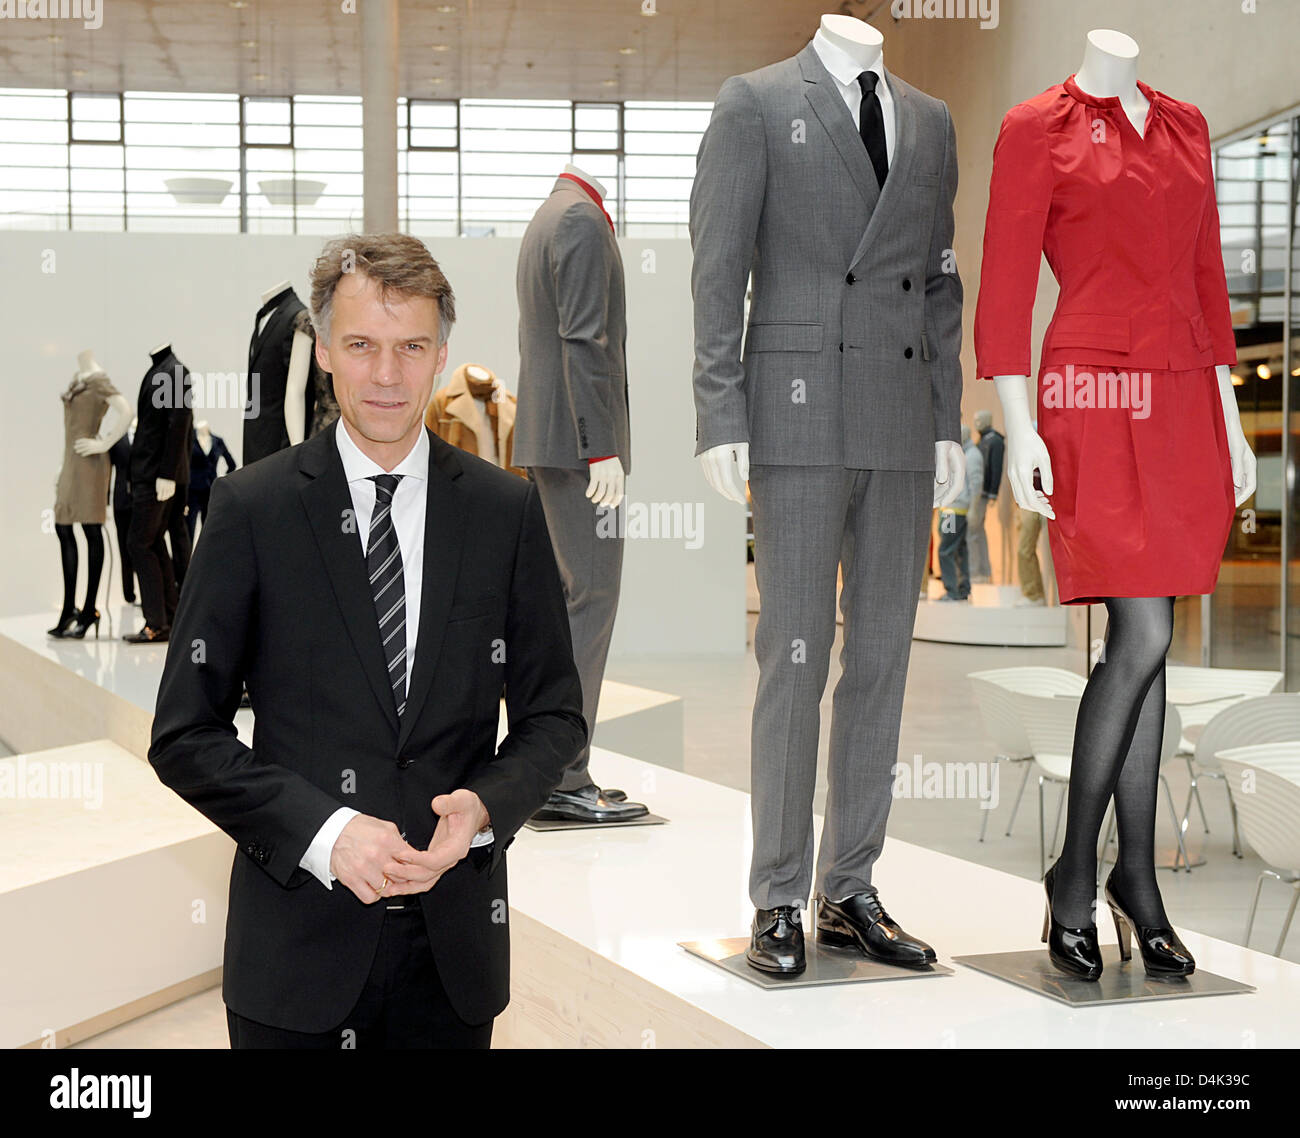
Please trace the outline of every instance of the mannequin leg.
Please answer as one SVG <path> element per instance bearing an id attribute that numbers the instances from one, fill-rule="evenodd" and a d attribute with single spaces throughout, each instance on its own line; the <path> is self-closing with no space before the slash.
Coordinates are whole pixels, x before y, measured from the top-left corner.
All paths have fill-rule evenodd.
<path id="1" fill-rule="evenodd" d="M 753 508 L 755 572 L 761 601 L 754 642 L 759 675 L 751 726 L 751 813 L 754 838 L 749 880 L 751 902 L 760 910 L 789 905 L 805 908 L 813 877 L 813 805 L 817 768 L 821 700 L 826 684 L 835 632 L 836 580 L 847 509 L 855 472 L 834 466 L 785 466 L 753 464 L 749 482 Z"/>
<path id="2" fill-rule="evenodd" d="M 114 526 L 117 537 L 118 549 L 121 568 L 121 581 L 124 600 L 128 603 L 134 603 L 136 595 L 134 566 L 130 551 L 129 538 L 132 511 L 129 503 L 121 508 L 115 506 L 113 512 Z"/>
<path id="3" fill-rule="evenodd" d="M 1164 734 L 1166 702 L 1165 667 L 1163 661 L 1147 692 L 1128 754 L 1116 784 L 1114 798 L 1120 849 L 1114 871 L 1117 893 L 1123 897 L 1132 917 L 1141 924 L 1154 928 L 1170 926 L 1161 899 L 1155 873 L 1155 833 L 1161 748 Z"/>
<path id="4" fill-rule="evenodd" d="M 62 627 L 75 612 L 75 591 L 78 568 L 78 554 L 73 525 L 55 524 L 55 532 L 59 541 L 63 584 L 63 601 L 56 627 Z"/>
<path id="5" fill-rule="evenodd" d="M 842 538 L 843 587 L 840 604 L 844 619 L 840 677 L 833 696 L 826 810 L 817 863 L 817 892 L 835 902 L 861 892 L 874 892 L 871 869 L 881 853 L 892 799 L 906 677 L 920 586 L 925 569 L 933 494 L 932 471 L 857 470 L 847 472 L 855 485 Z"/>
<path id="6" fill-rule="evenodd" d="M 175 581 L 171 577 L 171 564 L 163 538 L 166 502 L 159 502 L 151 488 L 141 491 L 134 497 L 131 525 L 128 542 L 139 583 L 141 603 L 146 624 L 157 632 L 169 628 L 166 604 L 166 580 L 171 580 L 173 590 Z"/>
<path id="7" fill-rule="evenodd" d="M 192 545 L 192 535 L 187 525 L 186 512 L 188 501 L 188 485 L 178 485 L 174 497 L 168 504 L 171 508 L 168 514 L 167 530 L 171 552 L 172 567 L 177 590 L 182 586 L 189 562 Z M 174 603 L 170 609 L 174 613 Z"/>
<path id="8" fill-rule="evenodd" d="M 1107 598 L 1109 620 L 1102 660 L 1094 667 L 1081 700 L 1075 728 L 1065 839 L 1056 870 L 1052 902 L 1054 919 L 1066 927 L 1089 927 L 1095 923 L 1097 841 L 1108 803 L 1124 777 L 1124 824 L 1130 849 L 1127 875 L 1140 879 L 1132 864 L 1145 855 L 1137 832 L 1143 825 L 1153 829 L 1163 711 L 1163 684 L 1154 683 L 1163 673 L 1165 657 L 1172 637 L 1173 597 Z M 1160 725 L 1156 728 L 1154 709 L 1143 714 L 1151 687 L 1158 687 Z"/>
<path id="9" fill-rule="evenodd" d="M 85 604 L 81 611 L 84 616 L 92 616 L 96 608 L 96 600 L 103 567 L 105 552 L 104 547 L 103 528 L 101 524 L 83 524 L 82 528 L 86 539 L 88 558 L 87 587 Z"/>
<path id="10" fill-rule="evenodd" d="M 546 467 L 532 470 L 545 515 L 566 598 L 574 654 L 583 690 L 583 713 L 588 727 L 589 741 L 565 772 L 559 791 L 573 791 L 593 783 L 588 768 L 592 739 L 595 733 L 599 699 L 619 598 L 624 539 L 609 511 L 598 511 L 585 495 L 591 479 L 587 470 Z"/>

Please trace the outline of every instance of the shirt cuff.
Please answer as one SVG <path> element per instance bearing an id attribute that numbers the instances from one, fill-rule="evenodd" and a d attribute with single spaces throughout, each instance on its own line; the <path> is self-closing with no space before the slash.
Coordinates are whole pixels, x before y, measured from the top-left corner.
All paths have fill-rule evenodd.
<path id="1" fill-rule="evenodd" d="M 333 847 L 339 835 L 351 818 L 357 815 L 359 811 L 346 807 L 339 807 L 324 823 L 313 839 L 299 864 L 310 872 L 328 888 L 332 889 L 332 882 L 336 879 L 329 868 Z"/>
<path id="2" fill-rule="evenodd" d="M 489 827 L 486 831 L 476 834 L 471 843 L 470 849 L 492 844 L 494 840 L 493 830 Z"/>

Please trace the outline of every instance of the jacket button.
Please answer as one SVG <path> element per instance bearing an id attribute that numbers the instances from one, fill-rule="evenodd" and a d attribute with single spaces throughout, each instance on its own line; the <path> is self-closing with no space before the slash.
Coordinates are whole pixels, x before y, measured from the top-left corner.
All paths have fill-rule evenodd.
<path id="1" fill-rule="evenodd" d="M 846 281 L 849 285 L 853 285 L 856 281 L 856 277 L 854 273 L 851 272 L 846 275 Z"/>
<path id="2" fill-rule="evenodd" d="M 843 342 L 839 342 L 839 350 L 841 353 L 844 351 L 844 347 Z"/>
<path id="3" fill-rule="evenodd" d="M 904 279 L 902 282 L 902 288 L 906 291 L 910 291 L 911 287 L 911 283 L 910 279 Z"/>
<path id="4" fill-rule="evenodd" d="M 413 760 L 408 756 L 404 755 L 398 758 L 397 762 L 398 768 L 405 769 L 412 765 Z"/>
<path id="5" fill-rule="evenodd" d="M 913 357 L 913 350 L 910 346 L 905 348 L 904 355 L 905 358 L 910 359 Z"/>

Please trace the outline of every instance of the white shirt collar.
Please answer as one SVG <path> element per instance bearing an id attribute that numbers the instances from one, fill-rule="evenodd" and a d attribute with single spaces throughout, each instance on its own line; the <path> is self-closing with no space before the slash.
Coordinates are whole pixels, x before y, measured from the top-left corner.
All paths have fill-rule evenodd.
<path id="1" fill-rule="evenodd" d="M 814 48 L 823 64 L 831 75 L 844 86 L 857 85 L 858 77 L 863 70 L 854 58 L 836 44 L 819 28 L 812 41 Z M 888 93 L 888 86 L 881 53 L 869 69 L 878 76 L 878 94 Z"/>
<path id="2" fill-rule="evenodd" d="M 335 432 L 335 440 L 343 465 L 346 479 L 350 483 L 370 478 L 374 475 L 388 473 L 422 479 L 427 479 L 430 448 L 427 429 L 422 426 L 414 446 L 392 471 L 388 472 L 361 451 L 351 436 L 344 420 L 340 416 Z"/>

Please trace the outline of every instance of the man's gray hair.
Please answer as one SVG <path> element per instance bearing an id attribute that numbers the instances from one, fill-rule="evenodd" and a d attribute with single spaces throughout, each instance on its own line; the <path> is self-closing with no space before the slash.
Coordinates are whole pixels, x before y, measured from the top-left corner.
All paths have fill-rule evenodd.
<path id="1" fill-rule="evenodd" d="M 359 272 L 378 283 L 381 302 L 386 302 L 390 294 L 402 298 L 413 296 L 427 297 L 436 301 L 439 314 L 438 347 L 446 343 L 455 319 L 455 300 L 450 284 L 425 245 L 418 238 L 402 233 L 350 234 L 334 238 L 327 242 L 311 271 L 311 316 L 317 334 L 328 343 L 335 287 L 345 273 Z"/>

